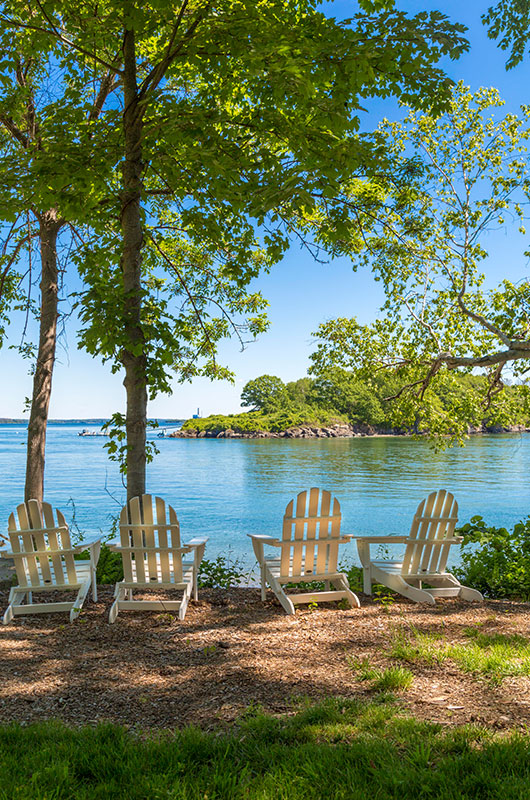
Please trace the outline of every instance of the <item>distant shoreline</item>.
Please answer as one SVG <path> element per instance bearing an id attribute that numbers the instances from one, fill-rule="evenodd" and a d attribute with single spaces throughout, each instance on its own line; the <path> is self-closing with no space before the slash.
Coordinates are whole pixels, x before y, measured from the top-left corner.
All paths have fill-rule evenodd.
<path id="1" fill-rule="evenodd" d="M 84 419 L 76 418 L 70 419 L 52 419 L 48 420 L 48 425 L 102 425 L 108 422 L 108 418 L 86 418 Z M 184 418 L 162 418 L 154 420 L 150 420 L 148 424 L 155 422 L 159 425 L 182 423 L 186 421 Z M 0 425 L 16 424 L 21 425 L 28 425 L 28 420 L 21 418 L 0 418 Z"/>

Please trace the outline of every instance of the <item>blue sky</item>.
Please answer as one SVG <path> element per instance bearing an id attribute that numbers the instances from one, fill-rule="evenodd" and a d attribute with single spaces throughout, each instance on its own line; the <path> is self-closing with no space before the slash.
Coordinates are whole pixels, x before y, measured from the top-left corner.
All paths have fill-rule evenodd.
<path id="1" fill-rule="evenodd" d="M 379 288 L 368 271 L 353 272 L 348 260 L 338 260 L 324 265 L 314 263 L 308 253 L 293 246 L 282 262 L 268 275 L 262 276 L 255 284 L 269 301 L 270 329 L 241 353 L 235 340 L 221 345 L 220 362 L 228 365 L 236 374 L 236 384 L 199 379 L 190 384 L 175 384 L 172 397 L 161 396 L 150 404 L 149 413 L 152 417 L 189 417 L 199 406 L 201 414 L 238 412 L 241 388 L 248 380 L 264 373 L 276 374 L 286 381 L 305 376 L 312 348 L 312 333 L 322 321 L 339 316 L 355 316 L 362 322 L 369 322 L 376 317 L 381 299 Z M 443 66 L 454 80 L 463 79 L 474 91 L 481 86 L 496 86 L 506 102 L 504 110 L 516 112 L 521 104 L 530 102 L 530 59 L 508 73 L 504 69 L 505 56 L 488 37 L 479 19 L 489 3 L 469 0 L 466 4 L 455 0 L 425 2 L 398 2 L 398 6 L 410 13 L 439 9 L 453 20 L 467 25 L 471 51 L 456 62 L 447 61 Z M 76 349 L 75 323 L 71 319 L 61 340 L 55 372 L 50 417 L 58 418 L 109 417 L 114 411 L 124 411 L 125 397 L 121 375 L 111 375 L 108 368 Z M 4 383 L 1 395 L 0 417 L 19 417 L 23 415 L 24 398 L 31 395 L 31 378 L 28 373 L 28 362 L 22 362 L 17 353 L 4 348 L 1 359 Z M 527 260 L 521 255 L 528 245 L 525 237 L 514 236 L 507 229 L 495 235 L 490 247 L 492 269 L 496 275 L 517 279 L 527 272 Z M 371 102 L 365 125 L 373 128 L 382 117 L 393 119 L 402 115 L 395 101 L 384 100 Z M 323 6 L 327 14 L 342 19 L 354 13 L 356 4 L 345 0 L 336 0 Z M 10 341 L 14 344 L 21 333 L 18 322 L 12 326 Z"/>

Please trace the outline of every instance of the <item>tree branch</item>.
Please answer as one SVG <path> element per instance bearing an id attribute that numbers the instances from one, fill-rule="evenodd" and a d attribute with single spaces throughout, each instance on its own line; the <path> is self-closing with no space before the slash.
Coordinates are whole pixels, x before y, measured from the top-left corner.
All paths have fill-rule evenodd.
<path id="1" fill-rule="evenodd" d="M 0 113 L 0 122 L 4 127 L 15 139 L 21 143 L 24 148 L 27 148 L 29 144 L 29 140 L 27 136 L 21 131 L 13 120 L 6 114 Z"/>

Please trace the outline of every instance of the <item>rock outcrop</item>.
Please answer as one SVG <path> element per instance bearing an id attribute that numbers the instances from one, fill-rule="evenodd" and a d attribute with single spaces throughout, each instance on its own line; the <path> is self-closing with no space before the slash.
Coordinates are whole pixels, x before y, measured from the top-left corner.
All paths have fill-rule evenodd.
<path id="1" fill-rule="evenodd" d="M 214 429 L 209 431 L 194 429 L 180 429 L 170 434 L 168 438 L 180 438 L 193 439 L 198 438 L 237 439 L 322 438 L 349 438 L 371 436 L 411 436 L 411 431 L 400 429 L 389 429 L 367 425 L 356 425 L 344 423 L 339 423 L 322 427 L 306 425 L 294 426 L 279 432 L 262 431 L 238 432 L 230 428 L 221 430 Z M 468 434 L 530 432 L 530 428 L 520 425 L 502 426 L 498 425 L 486 426 L 468 426 Z"/>
<path id="2" fill-rule="evenodd" d="M 404 435 L 404 433 L 396 430 L 380 430 L 368 425 L 354 425 L 342 423 L 322 427 L 306 425 L 294 426 L 279 432 L 263 431 L 259 430 L 250 432 L 237 432 L 232 429 L 204 431 L 193 429 L 179 430 L 169 435 L 173 438 L 228 438 L 232 439 L 239 438 L 253 439 L 262 438 L 274 439 L 283 438 L 348 438 L 377 435 Z"/>

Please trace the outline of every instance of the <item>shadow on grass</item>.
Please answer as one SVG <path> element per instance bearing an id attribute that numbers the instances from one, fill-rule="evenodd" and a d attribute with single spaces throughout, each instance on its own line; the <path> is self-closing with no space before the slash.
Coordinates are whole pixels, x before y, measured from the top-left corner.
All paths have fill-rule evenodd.
<path id="1" fill-rule="evenodd" d="M 0 799 L 35 800 L 97 800 L 101 798 L 122 798 L 128 800 L 155 800 L 159 798 L 223 800 L 362 800 L 366 798 L 463 800 L 517 800 L 527 798 L 530 775 L 530 739 L 515 733 L 502 738 L 476 726 L 451 729 L 403 717 L 388 696 L 370 704 L 337 698 L 315 706 L 303 706 L 294 715 L 275 718 L 251 708 L 227 731 L 201 731 L 196 728 L 145 736 L 109 724 L 74 729 L 52 722 L 23 727 L 15 725 L 0 727 Z"/>

